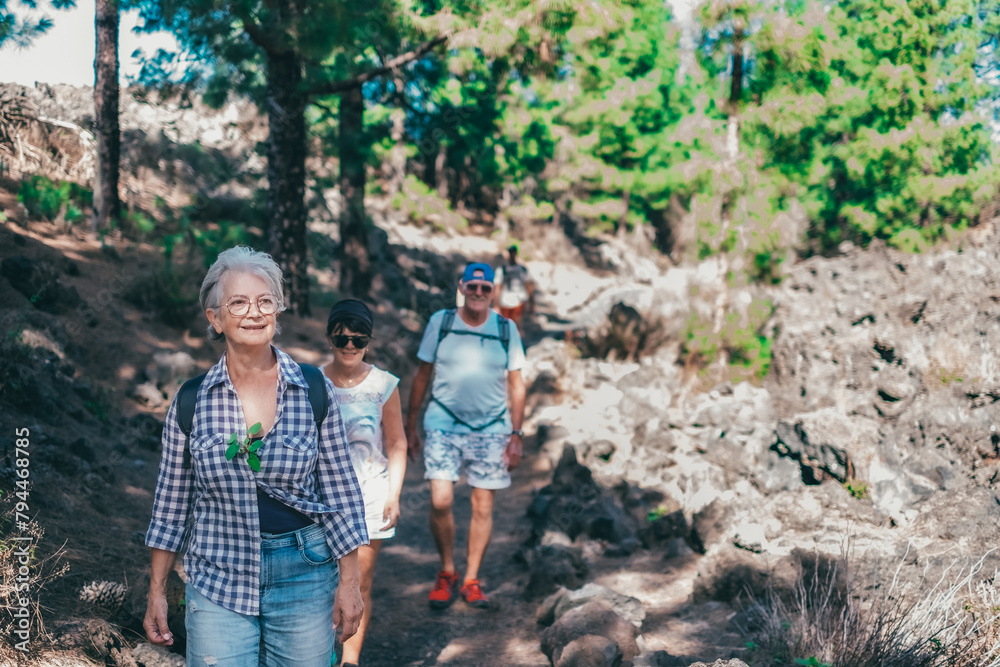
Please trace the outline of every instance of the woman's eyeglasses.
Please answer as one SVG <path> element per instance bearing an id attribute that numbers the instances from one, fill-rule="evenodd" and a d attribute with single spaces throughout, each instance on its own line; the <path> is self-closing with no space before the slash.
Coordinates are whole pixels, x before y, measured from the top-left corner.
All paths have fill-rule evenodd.
<path id="1" fill-rule="evenodd" d="M 465 288 L 468 292 L 473 293 L 480 292 L 485 295 L 490 295 L 495 287 L 489 283 L 475 282 L 473 283 L 466 283 Z"/>
<path id="2" fill-rule="evenodd" d="M 372 336 L 359 335 L 332 334 L 330 338 L 335 348 L 346 348 L 350 342 L 357 349 L 367 348 Z"/>
<path id="3" fill-rule="evenodd" d="M 227 309 L 233 317 L 244 317 L 249 311 L 252 302 L 247 296 L 237 295 L 231 298 L 226 304 Z M 262 295 L 256 299 L 257 308 L 261 315 L 270 315 L 276 313 L 279 307 L 279 300 L 273 295 Z"/>

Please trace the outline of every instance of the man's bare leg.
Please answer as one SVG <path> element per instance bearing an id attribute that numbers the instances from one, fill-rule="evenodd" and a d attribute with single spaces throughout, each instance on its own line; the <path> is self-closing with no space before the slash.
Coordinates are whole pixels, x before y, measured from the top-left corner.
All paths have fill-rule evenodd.
<path id="1" fill-rule="evenodd" d="M 471 494 L 472 514 L 470 524 L 468 540 L 467 567 L 465 575 L 465 581 L 477 579 L 480 566 L 491 538 L 493 519 L 493 510 L 495 490 L 473 488 Z"/>

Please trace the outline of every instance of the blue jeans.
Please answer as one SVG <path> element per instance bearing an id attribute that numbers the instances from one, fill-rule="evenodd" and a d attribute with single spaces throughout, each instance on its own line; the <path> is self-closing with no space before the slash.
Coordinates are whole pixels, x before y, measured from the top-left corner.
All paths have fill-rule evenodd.
<path id="1" fill-rule="evenodd" d="M 187 667 L 330 667 L 334 643 L 332 620 L 334 594 L 339 575 L 338 567 L 320 526 L 313 525 L 294 532 L 278 535 L 262 534 L 260 596 L 260 616 L 250 616 L 237 613 L 219 606 L 188 585 L 186 592 Z"/>

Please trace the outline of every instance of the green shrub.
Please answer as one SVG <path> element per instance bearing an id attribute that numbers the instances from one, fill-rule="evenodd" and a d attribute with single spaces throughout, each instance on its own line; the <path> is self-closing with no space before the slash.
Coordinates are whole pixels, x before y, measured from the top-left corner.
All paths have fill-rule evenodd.
<path id="1" fill-rule="evenodd" d="M 76 222 L 84 217 L 83 208 L 93 206 L 93 193 L 78 184 L 67 181 L 53 181 L 47 177 L 35 174 L 21 183 L 18 193 L 18 199 L 33 216 L 53 221 L 64 211 L 64 218 L 68 224 Z"/>
<path id="2" fill-rule="evenodd" d="M 795 660 L 795 664 L 800 665 L 806 667 L 833 667 L 832 663 L 822 662 L 818 660 L 815 656 L 811 656 L 810 658 L 806 659 L 800 658 Z"/>
<path id="3" fill-rule="evenodd" d="M 401 191 L 394 196 L 391 202 L 391 206 L 405 214 L 409 221 L 419 224 L 429 224 L 433 229 L 442 231 L 466 228 L 469 222 L 462 216 L 451 209 L 449 202 L 443 199 L 433 190 L 413 175 L 406 175 Z"/>
<path id="4" fill-rule="evenodd" d="M 132 230 L 143 236 L 147 235 L 155 231 L 156 225 L 156 221 L 152 218 L 142 211 L 130 211 L 125 216 L 123 222 L 127 229 Z"/>
<path id="5" fill-rule="evenodd" d="M 184 272 L 170 266 L 138 277 L 130 283 L 129 288 L 122 297 L 136 307 L 150 312 L 162 323 L 179 328 L 189 326 L 198 314 L 198 285 L 192 271 Z"/>
<path id="6" fill-rule="evenodd" d="M 850 478 L 842 483 L 843 488 L 848 491 L 849 494 L 857 499 L 862 500 L 869 498 L 870 496 L 868 487 L 866 481 Z"/>
<path id="7" fill-rule="evenodd" d="M 188 259 L 200 254 L 205 269 L 209 268 L 215 261 L 221 252 L 237 245 L 258 246 L 258 241 L 245 224 L 226 221 L 199 226 L 183 216 L 180 221 L 180 229 L 175 233 L 166 235 L 159 240 L 168 266 L 174 262 L 177 255 L 182 255 Z"/>
<path id="8" fill-rule="evenodd" d="M 754 300 L 744 314 L 731 312 L 726 315 L 725 320 L 717 330 L 713 322 L 703 319 L 692 313 L 683 333 L 681 351 L 681 362 L 690 369 L 695 369 L 704 378 L 713 366 L 717 365 L 721 353 L 725 353 L 727 365 L 725 378 L 712 378 L 716 380 L 723 379 L 735 382 L 749 381 L 759 385 L 770 369 L 772 339 L 765 327 L 773 311 L 773 304 L 768 300 Z"/>

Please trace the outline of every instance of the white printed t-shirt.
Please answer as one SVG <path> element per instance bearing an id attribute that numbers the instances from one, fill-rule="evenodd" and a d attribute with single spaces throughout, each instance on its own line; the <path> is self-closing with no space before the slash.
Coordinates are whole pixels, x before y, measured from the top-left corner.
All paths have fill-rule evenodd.
<path id="1" fill-rule="evenodd" d="M 525 355 L 517 327 L 512 324 L 508 325 L 509 337 L 508 353 L 505 353 L 499 340 L 498 315 L 491 311 L 486 321 L 478 327 L 468 326 L 456 312 L 449 334 L 438 344 L 438 335 L 446 310 L 439 310 L 432 315 L 425 330 L 417 356 L 421 361 L 435 364 L 431 395 L 464 421 L 474 426 L 479 426 L 492 420 L 507 408 L 507 392 L 506 371 L 520 371 L 525 365 Z M 457 433 L 475 432 L 457 421 L 432 399 L 425 412 L 424 427 L 426 431 L 438 430 Z M 509 413 L 505 412 L 502 419 L 476 433 L 509 433 L 511 429 Z M 494 340 L 468 334 L 456 334 L 460 331 L 491 335 Z"/>
<path id="2" fill-rule="evenodd" d="M 373 365 L 364 380 L 355 387 L 346 388 L 334 387 L 334 393 L 339 406 L 349 447 L 352 462 L 360 481 L 368 480 L 388 474 L 388 460 L 385 454 L 382 431 L 382 408 L 398 385 L 399 378 Z"/>

